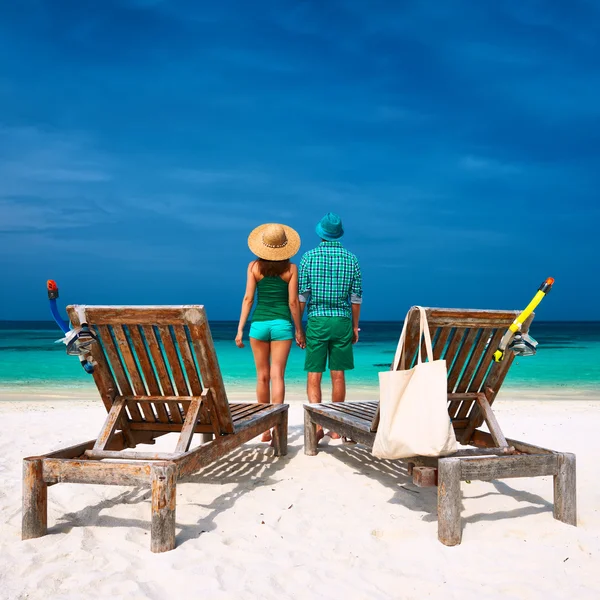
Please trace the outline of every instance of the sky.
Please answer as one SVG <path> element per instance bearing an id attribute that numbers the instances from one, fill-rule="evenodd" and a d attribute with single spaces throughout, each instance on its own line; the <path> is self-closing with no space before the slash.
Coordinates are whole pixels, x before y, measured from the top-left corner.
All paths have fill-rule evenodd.
<path id="1" fill-rule="evenodd" d="M 44 282 L 57 279 L 64 304 L 205 304 L 210 319 L 237 319 L 244 290 L 249 231 L 263 222 L 283 222 L 299 230 L 303 252 L 318 244 L 314 225 L 328 210 L 341 215 L 346 231 L 344 243 L 360 260 L 364 280 L 363 318 L 401 320 L 410 305 L 516 309 L 524 307 L 546 276 L 557 279 L 552 293 L 538 309 L 538 318 L 554 320 L 600 319 L 599 235 L 600 223 L 600 5 L 592 0 L 504 1 L 254 0 L 209 2 L 202 0 L 0 0 L 0 319 L 49 319 Z"/>

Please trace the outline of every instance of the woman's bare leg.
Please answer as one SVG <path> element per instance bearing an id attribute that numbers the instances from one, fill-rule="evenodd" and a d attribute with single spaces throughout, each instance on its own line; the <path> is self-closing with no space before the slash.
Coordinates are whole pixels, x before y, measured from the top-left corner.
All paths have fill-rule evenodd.
<path id="1" fill-rule="evenodd" d="M 270 369 L 271 347 L 271 342 L 262 341 L 254 338 L 250 338 L 250 344 L 253 352 L 257 375 L 257 384 L 256 389 L 257 401 L 260 403 L 270 403 Z M 270 431 L 265 431 L 261 437 L 261 441 L 268 442 L 272 439 Z"/>

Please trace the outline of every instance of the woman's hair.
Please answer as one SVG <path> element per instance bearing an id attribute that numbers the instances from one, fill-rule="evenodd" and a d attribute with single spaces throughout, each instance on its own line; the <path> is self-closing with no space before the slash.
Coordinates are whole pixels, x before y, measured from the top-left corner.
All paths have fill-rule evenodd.
<path id="1" fill-rule="evenodd" d="M 290 259 L 275 261 L 273 261 L 260 258 L 256 261 L 260 274 L 264 277 L 276 277 L 280 276 L 288 271 L 290 267 Z"/>

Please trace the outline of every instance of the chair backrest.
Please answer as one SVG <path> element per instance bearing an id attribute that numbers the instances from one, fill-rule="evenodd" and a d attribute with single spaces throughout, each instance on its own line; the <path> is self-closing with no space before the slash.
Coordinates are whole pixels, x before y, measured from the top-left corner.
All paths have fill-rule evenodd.
<path id="1" fill-rule="evenodd" d="M 209 326 L 203 305 L 186 305 L 182 306 L 68 306 L 67 311 L 72 324 L 76 328 L 84 320 L 97 334 L 99 342 L 93 345 L 92 355 L 96 363 L 93 377 L 108 411 L 117 397 L 127 397 L 126 413 L 130 428 L 160 431 L 181 431 L 191 399 L 199 397 L 206 391 L 196 430 L 225 434 L 234 432 L 231 414 Z"/>
<path id="2" fill-rule="evenodd" d="M 446 361 L 448 373 L 447 385 L 448 401 L 448 410 L 458 438 L 462 432 L 471 431 L 482 424 L 483 417 L 477 406 L 477 394 L 484 393 L 491 406 L 501 386 L 514 359 L 513 352 L 507 352 L 503 361 L 495 363 L 493 357 L 503 335 L 521 311 L 509 311 L 461 309 L 426 308 L 433 349 L 434 360 L 442 359 Z M 405 369 L 412 368 L 417 360 L 419 329 L 419 309 L 414 307 L 409 310 L 405 348 L 406 352 Z M 532 314 L 522 326 L 522 333 L 527 332 L 534 315 Z M 421 350 L 424 361 L 426 356 L 425 345 L 423 341 Z M 375 416 L 372 429 L 376 429 L 379 415 Z"/>

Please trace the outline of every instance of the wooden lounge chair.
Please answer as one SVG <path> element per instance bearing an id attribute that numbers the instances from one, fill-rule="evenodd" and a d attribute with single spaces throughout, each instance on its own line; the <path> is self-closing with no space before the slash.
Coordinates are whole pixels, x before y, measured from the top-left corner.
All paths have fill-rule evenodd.
<path id="1" fill-rule="evenodd" d="M 461 449 L 449 457 L 439 458 L 414 457 L 406 460 L 409 472 L 417 485 L 438 485 L 438 539 L 446 545 L 457 545 L 461 540 L 460 509 L 461 505 L 460 482 L 467 480 L 491 480 L 516 477 L 554 476 L 554 518 L 576 526 L 576 474 L 575 455 L 558 452 L 506 438 L 491 407 L 514 357 L 511 351 L 500 364 L 493 362 L 493 353 L 498 348 L 499 340 L 520 311 L 494 311 L 428 308 L 427 315 L 433 342 L 434 359 L 445 358 L 448 369 L 448 409 L 459 443 L 474 447 Z M 346 402 L 305 405 L 305 454 L 317 454 L 316 426 L 320 425 L 372 448 L 379 420 L 379 402 Z M 413 356 L 408 368 L 415 364 L 419 326 L 419 310 L 414 308 L 410 310 L 406 342 L 407 358 Z M 524 323 L 523 332 L 528 331 L 533 315 Z M 479 429 L 484 422 L 490 433 Z"/>
<path id="2" fill-rule="evenodd" d="M 86 320 L 99 336 L 91 354 L 96 364 L 93 376 L 108 415 L 97 439 L 47 454 L 24 459 L 22 539 L 45 536 L 47 528 L 47 486 L 63 482 L 145 486 L 152 488 L 151 549 L 155 553 L 175 548 L 176 481 L 192 474 L 265 431 L 274 427 L 274 453 L 279 456 L 287 454 L 287 405 L 228 402 L 208 323 L 203 306 L 137 307 L 70 307 L 68 313 L 74 328 L 80 325 L 78 312 L 84 311 Z M 154 439 L 170 432 L 180 433 L 173 452 L 137 452 L 128 449 L 140 444 L 154 444 Z M 190 450 L 193 433 L 201 433 L 204 443 Z"/>

